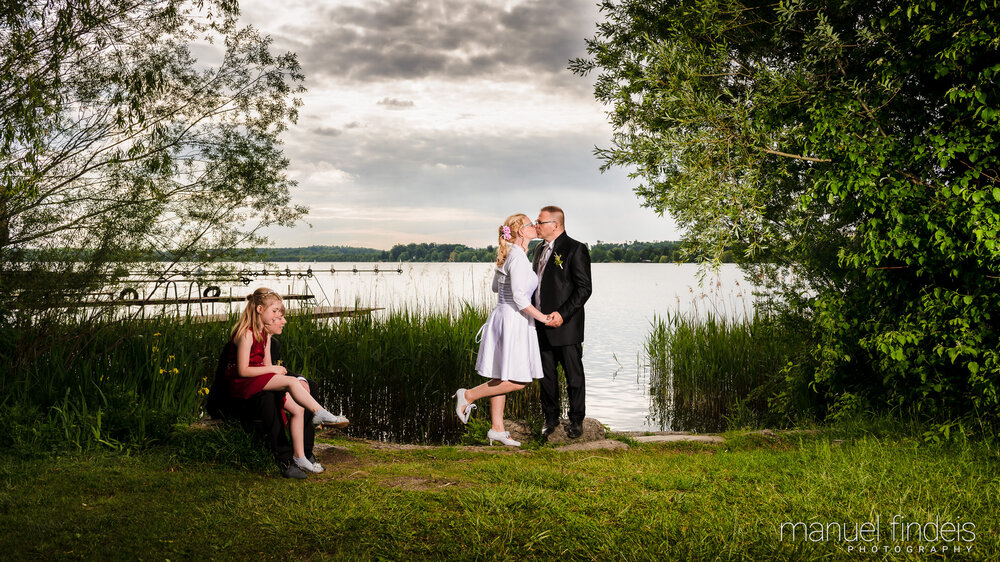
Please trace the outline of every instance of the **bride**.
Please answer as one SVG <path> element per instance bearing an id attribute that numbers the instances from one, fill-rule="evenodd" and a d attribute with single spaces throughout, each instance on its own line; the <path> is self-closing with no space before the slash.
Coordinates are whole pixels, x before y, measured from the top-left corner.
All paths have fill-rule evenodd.
<path id="1" fill-rule="evenodd" d="M 527 383 L 543 378 L 538 341 L 534 319 L 547 324 L 552 319 L 531 305 L 531 296 L 537 287 L 538 279 L 526 254 L 528 243 L 537 236 L 535 226 L 525 214 L 515 214 L 508 217 L 499 228 L 497 259 L 492 288 L 498 295 L 498 301 L 480 331 L 482 336 L 476 367 L 477 372 L 490 380 L 472 389 L 459 388 L 456 394 L 456 412 L 462 423 L 467 423 L 478 399 L 490 397 L 491 429 L 486 433 L 491 445 L 495 441 L 514 447 L 520 446 L 520 442 L 513 440 L 504 428 L 503 415 L 506 394 L 523 389 Z"/>

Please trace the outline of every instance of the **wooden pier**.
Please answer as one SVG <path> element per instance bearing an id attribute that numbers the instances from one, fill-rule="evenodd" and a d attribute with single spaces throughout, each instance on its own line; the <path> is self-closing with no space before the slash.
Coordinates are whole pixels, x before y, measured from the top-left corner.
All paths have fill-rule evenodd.
<path id="1" fill-rule="evenodd" d="M 106 300 L 91 300 L 80 302 L 76 306 L 91 307 L 119 306 L 126 307 L 136 306 L 140 307 L 153 306 L 174 307 L 187 306 L 187 313 L 182 316 L 189 316 L 192 322 L 201 323 L 224 322 L 230 319 L 232 312 L 198 314 L 196 310 L 192 310 L 192 306 L 227 304 L 246 301 L 246 297 L 226 296 L 206 296 L 167 298 L 117 298 L 112 294 L 97 294 L 93 296 L 109 296 Z M 352 317 L 364 314 L 366 315 L 383 308 L 362 308 L 350 306 L 323 306 L 303 305 L 287 309 L 286 315 L 290 317 L 309 317 L 313 319 L 347 317 Z M 285 301 L 295 301 L 306 302 L 317 300 L 314 294 L 287 294 L 279 296 Z"/>
<path id="2" fill-rule="evenodd" d="M 135 299 L 121 298 L 109 300 L 97 300 L 80 303 L 84 306 L 171 306 L 171 305 L 228 303 L 246 301 L 246 297 L 226 296 L 220 296 L 214 297 L 205 297 L 201 296 L 195 297 L 159 298 Z M 282 299 L 288 301 L 299 301 L 314 300 L 316 295 L 300 294 L 281 295 Z"/>
<path id="3" fill-rule="evenodd" d="M 383 310 L 380 308 L 363 308 L 332 306 L 318 306 L 316 307 L 308 307 L 288 309 L 286 315 L 289 317 L 310 317 L 314 319 L 325 318 L 348 317 L 352 317 L 363 314 L 369 314 L 376 310 Z M 192 322 L 202 323 L 225 322 L 230 320 L 230 313 L 220 313 L 222 314 L 192 315 L 191 318 Z"/>

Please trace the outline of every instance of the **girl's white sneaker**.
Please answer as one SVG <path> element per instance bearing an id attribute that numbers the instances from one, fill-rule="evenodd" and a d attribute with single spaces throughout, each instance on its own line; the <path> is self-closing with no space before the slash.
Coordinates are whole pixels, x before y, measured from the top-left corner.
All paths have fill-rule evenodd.
<path id="1" fill-rule="evenodd" d="M 344 416 L 340 415 L 334 415 L 325 409 L 321 409 L 321 410 L 313 414 L 313 425 L 327 426 L 335 428 L 341 428 L 346 427 L 349 423 L 348 419 Z"/>
<path id="2" fill-rule="evenodd" d="M 294 464 L 304 471 L 314 473 L 319 473 L 323 471 L 323 467 L 317 464 L 314 464 L 304 457 L 293 457 Z"/>

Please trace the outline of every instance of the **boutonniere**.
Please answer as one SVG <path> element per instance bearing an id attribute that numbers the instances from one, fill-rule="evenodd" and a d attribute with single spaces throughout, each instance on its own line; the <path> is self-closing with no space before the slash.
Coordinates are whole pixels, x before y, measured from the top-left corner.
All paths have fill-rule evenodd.
<path id="1" fill-rule="evenodd" d="M 555 264 L 561 269 L 563 269 L 563 261 L 560 254 L 556 252 L 555 257 Z"/>

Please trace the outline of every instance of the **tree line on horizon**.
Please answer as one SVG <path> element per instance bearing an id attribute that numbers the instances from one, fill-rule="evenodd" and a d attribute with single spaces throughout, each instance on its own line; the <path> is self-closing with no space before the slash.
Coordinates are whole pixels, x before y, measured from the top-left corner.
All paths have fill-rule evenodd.
<path id="1" fill-rule="evenodd" d="M 493 262 L 496 258 L 496 247 L 492 245 L 482 248 L 474 248 L 459 244 L 413 243 L 395 245 L 389 250 L 380 250 L 360 247 L 316 245 L 305 247 L 257 248 L 260 258 L 266 261 L 283 262 L 454 262 Z M 590 246 L 591 259 L 593 263 L 696 263 L 702 260 L 701 256 L 687 253 L 682 242 L 677 241 L 633 242 L 598 242 Z M 722 258 L 722 262 L 734 262 L 733 256 L 727 252 Z"/>

